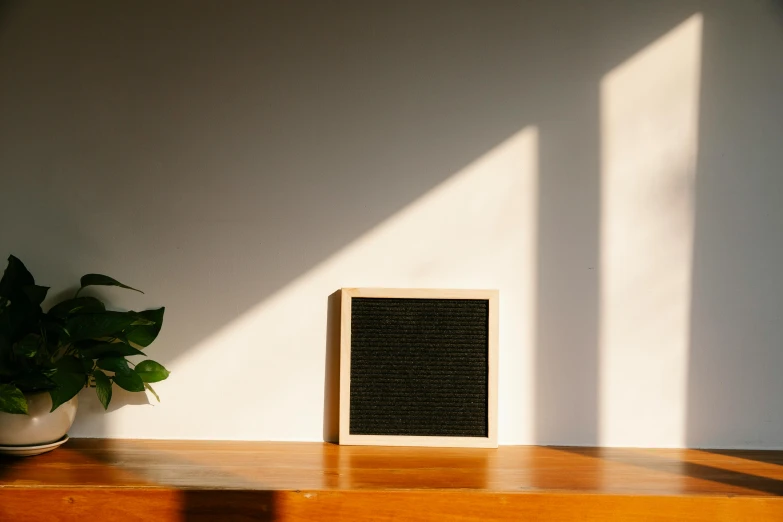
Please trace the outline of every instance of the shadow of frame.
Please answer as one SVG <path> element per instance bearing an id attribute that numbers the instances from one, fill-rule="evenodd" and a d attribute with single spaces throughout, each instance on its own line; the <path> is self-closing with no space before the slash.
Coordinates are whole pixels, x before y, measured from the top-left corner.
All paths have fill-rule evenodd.
<path id="1" fill-rule="evenodd" d="M 341 334 L 341 299 L 342 293 L 340 289 L 328 297 L 325 361 L 324 394 L 323 439 L 326 442 L 339 443 L 340 394 L 340 356 Z"/>

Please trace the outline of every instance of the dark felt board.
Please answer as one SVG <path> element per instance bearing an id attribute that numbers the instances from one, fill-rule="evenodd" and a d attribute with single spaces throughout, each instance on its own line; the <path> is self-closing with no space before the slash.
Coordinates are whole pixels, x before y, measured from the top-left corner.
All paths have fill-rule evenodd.
<path id="1" fill-rule="evenodd" d="M 350 407 L 349 432 L 354 435 L 390 435 L 488 437 L 488 323 L 489 301 L 480 299 L 426 299 L 353 297 L 351 306 Z"/>

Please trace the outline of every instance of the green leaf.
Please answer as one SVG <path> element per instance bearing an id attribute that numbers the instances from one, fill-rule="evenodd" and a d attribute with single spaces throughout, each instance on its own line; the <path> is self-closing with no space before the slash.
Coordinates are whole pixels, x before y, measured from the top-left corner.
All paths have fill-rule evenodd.
<path id="1" fill-rule="evenodd" d="M 54 411 L 57 407 L 73 398 L 85 385 L 87 378 L 82 363 L 77 357 L 69 356 L 64 356 L 56 363 L 56 372 L 50 377 L 57 387 L 49 391 L 52 401 L 52 409 L 49 411 Z"/>
<path id="2" fill-rule="evenodd" d="M 61 302 L 54 306 L 48 311 L 48 315 L 60 318 L 64 318 L 70 314 L 77 313 L 97 313 L 105 311 L 105 304 L 98 299 L 93 297 L 78 297 Z"/>
<path id="3" fill-rule="evenodd" d="M 87 359 L 96 359 L 106 357 L 122 357 L 136 355 L 145 355 L 143 352 L 124 343 L 118 343 L 100 343 L 83 349 L 77 348 L 82 356 Z"/>
<path id="4" fill-rule="evenodd" d="M 35 285 L 35 281 L 32 275 L 21 261 L 11 254 L 8 259 L 8 264 L 0 281 L 0 296 L 13 300 L 15 297 L 16 299 L 26 286 Z"/>
<path id="5" fill-rule="evenodd" d="M 91 359 L 87 359 L 82 357 L 80 358 L 79 358 L 82 368 L 81 368 L 84 373 L 89 376 L 91 373 L 93 369 L 93 360 Z"/>
<path id="6" fill-rule="evenodd" d="M 147 320 L 154 324 L 146 325 L 134 326 L 128 329 L 127 336 L 127 340 L 132 343 L 142 347 L 147 347 L 155 340 L 161 330 L 165 309 L 165 307 L 160 307 L 162 308 L 142 311 L 136 314 L 141 318 Z"/>
<path id="7" fill-rule="evenodd" d="M 93 374 L 96 384 L 96 392 L 99 399 L 105 410 L 107 409 L 112 397 L 112 384 L 110 379 L 106 375 L 106 374 L 99 370 L 95 370 Z"/>
<path id="8" fill-rule="evenodd" d="M 128 391 L 135 392 L 139 392 L 144 390 L 144 384 L 140 377 L 135 372 L 131 371 L 127 373 L 115 373 L 114 378 L 113 377 L 115 383 L 122 388 Z"/>
<path id="9" fill-rule="evenodd" d="M 99 368 L 117 373 L 130 373 L 131 371 L 127 361 L 122 357 L 106 357 L 98 360 L 96 364 Z"/>
<path id="10" fill-rule="evenodd" d="M 27 414 L 28 412 L 26 400 L 22 391 L 12 384 L 0 384 L 0 412 L 15 414 Z"/>
<path id="11" fill-rule="evenodd" d="M 57 373 L 51 379 L 57 382 L 57 387 L 49 390 L 49 392 L 52 402 L 52 408 L 50 412 L 54 411 L 61 405 L 71 400 L 83 388 L 86 381 L 75 374 L 65 374 Z"/>
<path id="12" fill-rule="evenodd" d="M 47 340 L 50 345 L 56 346 L 60 344 L 60 339 L 64 340 L 68 339 L 68 332 L 64 326 L 64 322 L 60 319 L 44 313 L 39 323 L 43 330 Z"/>
<path id="13" fill-rule="evenodd" d="M 42 371 L 34 371 L 15 378 L 13 382 L 19 389 L 25 392 L 31 392 L 52 389 L 57 385 Z"/>
<path id="14" fill-rule="evenodd" d="M 2 336 L 0 336 L 0 364 L 0 382 L 5 382 L 12 381 L 17 376 L 23 373 L 24 369 L 22 366 L 23 361 L 16 357 L 10 347 Z"/>
<path id="15" fill-rule="evenodd" d="M 134 370 L 141 378 L 144 383 L 151 383 L 158 382 L 166 379 L 171 374 L 168 370 L 160 364 L 152 360 L 145 360 L 136 365 Z"/>
<path id="16" fill-rule="evenodd" d="M 81 287 L 82 289 L 88 286 L 115 286 L 143 293 L 144 292 L 126 285 L 108 276 L 100 274 L 86 274 L 81 279 Z"/>
<path id="17" fill-rule="evenodd" d="M 83 366 L 81 360 L 77 357 L 70 355 L 61 358 L 56 362 L 55 367 L 56 372 L 79 373 L 83 373 Z"/>
<path id="18" fill-rule="evenodd" d="M 20 357 L 31 358 L 36 355 L 41 344 L 41 339 L 39 335 L 33 334 L 29 334 L 13 345 L 13 352 Z"/>
<path id="19" fill-rule="evenodd" d="M 22 288 L 24 293 L 30 302 L 36 305 L 39 305 L 45 300 L 49 287 L 40 286 L 36 285 L 29 285 Z"/>
<path id="20" fill-rule="evenodd" d="M 22 338 L 26 334 L 40 331 L 38 324 L 42 314 L 40 306 L 36 301 L 39 296 L 41 287 L 36 287 L 32 276 L 17 258 L 10 256 L 3 276 L 0 283 L 0 333 L 8 339 L 12 344 Z"/>
<path id="21" fill-rule="evenodd" d="M 138 320 L 134 313 L 106 311 L 107 312 L 73 315 L 68 317 L 65 328 L 69 332 L 71 341 L 76 341 L 106 337 L 114 337 L 125 329 L 133 324 Z"/>
<path id="22" fill-rule="evenodd" d="M 159 402 L 160 402 L 160 398 L 153 388 L 148 384 L 145 381 L 144 386 L 144 387 L 148 389 L 155 397 L 158 401 Z"/>

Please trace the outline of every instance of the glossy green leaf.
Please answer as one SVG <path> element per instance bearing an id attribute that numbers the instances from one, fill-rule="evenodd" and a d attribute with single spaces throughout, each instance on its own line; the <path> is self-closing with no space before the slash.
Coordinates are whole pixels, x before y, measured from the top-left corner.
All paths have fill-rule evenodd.
<path id="1" fill-rule="evenodd" d="M 0 280 L 0 296 L 13 300 L 14 298 L 19 296 L 23 288 L 31 285 L 35 285 L 35 281 L 32 275 L 21 261 L 11 254 L 8 259 L 8 263 L 3 276 Z"/>
<path id="2" fill-rule="evenodd" d="M 48 315 L 60 318 L 64 318 L 73 313 L 97 313 L 105 311 L 105 304 L 98 299 L 93 297 L 76 297 L 78 298 L 69 299 L 54 306 L 48 311 Z"/>
<path id="3" fill-rule="evenodd" d="M 53 389 L 56 385 L 46 374 L 44 371 L 32 371 L 14 378 L 14 384 L 21 390 L 25 392 L 32 392 Z"/>
<path id="4" fill-rule="evenodd" d="M 68 336 L 68 332 L 65 328 L 65 321 L 52 315 L 46 314 L 41 314 L 39 324 L 43 332 L 50 344 L 57 345 L 60 340 L 65 340 Z"/>
<path id="5" fill-rule="evenodd" d="M 23 292 L 29 301 L 35 305 L 39 305 L 45 300 L 49 287 L 40 286 L 36 285 L 29 285 L 22 288 Z"/>
<path id="6" fill-rule="evenodd" d="M 39 333 L 39 321 L 42 313 L 40 305 L 27 295 L 25 288 L 29 287 L 34 299 L 36 293 L 34 281 L 19 260 L 12 256 L 9 259 L 9 264 L 0 283 L 0 293 L 2 304 L 2 313 L 0 313 L 0 335 L 4 336 L 13 344 L 29 333 Z"/>
<path id="7" fill-rule="evenodd" d="M 35 334 L 29 334 L 13 345 L 13 350 L 16 355 L 21 357 L 30 358 L 34 357 L 38 352 L 41 342 L 40 336 Z"/>
<path id="8" fill-rule="evenodd" d="M 11 332 L 12 328 L 8 323 L 8 317 L 4 314 L 0 313 L 0 354 L 7 353 L 11 352 L 12 344 L 10 341 Z"/>
<path id="9" fill-rule="evenodd" d="M 0 412 L 15 414 L 27 414 L 28 412 L 26 400 L 22 391 L 12 384 L 0 384 Z"/>
<path id="10" fill-rule="evenodd" d="M 114 337 L 139 320 L 134 314 L 127 312 L 120 312 L 106 311 L 99 313 L 81 314 L 69 316 L 66 322 L 65 328 L 69 333 L 71 341 L 76 341 L 109 337 Z"/>
<path id="11" fill-rule="evenodd" d="M 80 357 L 79 359 L 82 366 L 82 371 L 87 375 L 91 374 L 92 371 L 94 366 L 94 361 L 91 359 Z"/>
<path id="12" fill-rule="evenodd" d="M 147 347 L 156 339 L 162 327 L 165 307 L 160 307 L 162 308 L 142 311 L 137 313 L 138 316 L 151 322 L 153 324 L 134 326 L 130 327 L 127 332 L 127 340 L 132 343 L 142 347 Z"/>
<path id="13" fill-rule="evenodd" d="M 99 399 L 105 410 L 107 409 L 112 397 L 112 384 L 110 379 L 106 375 L 106 374 L 99 370 L 95 370 L 93 374 L 96 385 L 96 392 Z"/>
<path id="14" fill-rule="evenodd" d="M 56 372 L 81 373 L 83 372 L 83 368 L 80 358 L 70 355 L 61 358 L 56 362 L 55 367 Z"/>
<path id="15" fill-rule="evenodd" d="M 106 357 L 122 357 L 136 355 L 145 355 L 143 352 L 124 343 L 117 342 L 115 343 L 101 343 L 82 349 L 77 348 L 82 356 L 87 359 L 96 359 Z"/>
<path id="16" fill-rule="evenodd" d="M 166 379 L 171 374 L 168 370 L 160 364 L 152 360 L 144 360 L 137 364 L 134 370 L 141 378 L 144 383 L 151 383 L 158 382 Z"/>
<path id="17" fill-rule="evenodd" d="M 158 402 L 160 402 L 160 399 L 158 395 L 151 385 L 147 383 L 144 383 L 144 387 L 152 393 Z"/>
<path id="18" fill-rule="evenodd" d="M 135 392 L 139 392 L 144 390 L 144 384 L 140 377 L 134 372 L 132 371 L 127 373 L 115 373 L 114 378 L 113 377 L 115 383 L 122 388 L 128 391 Z"/>
<path id="19" fill-rule="evenodd" d="M 86 274 L 81 279 L 81 287 L 82 289 L 88 286 L 114 286 L 136 291 L 142 293 L 142 291 L 126 285 L 108 276 L 100 274 Z"/>
<path id="20" fill-rule="evenodd" d="M 122 357 L 106 357 L 98 360 L 96 364 L 99 368 L 117 373 L 130 373 L 131 371 L 127 361 Z"/>
<path id="21" fill-rule="evenodd" d="M 52 411 L 75 396 L 85 386 L 87 379 L 82 363 L 77 357 L 69 356 L 65 356 L 58 361 L 56 365 L 56 372 L 50 377 L 57 387 L 49 391 L 52 401 Z"/>
<path id="22" fill-rule="evenodd" d="M 12 381 L 17 376 L 23 373 L 24 369 L 19 358 L 15 356 L 10 348 L 0 351 L 0 379 L 4 382 Z"/>

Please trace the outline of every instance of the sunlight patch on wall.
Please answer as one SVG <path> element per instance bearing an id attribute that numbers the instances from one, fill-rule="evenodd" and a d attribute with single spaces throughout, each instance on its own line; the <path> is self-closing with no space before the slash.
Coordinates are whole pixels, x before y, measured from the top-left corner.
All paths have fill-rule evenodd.
<path id="1" fill-rule="evenodd" d="M 698 135 L 698 115 L 702 28 L 702 15 L 696 14 L 605 76 L 601 85 L 601 195 L 602 201 L 601 224 L 600 403 L 599 444 L 613 446 L 683 446 L 684 442 L 694 215 L 694 188 Z"/>
<path id="2" fill-rule="evenodd" d="M 156 413 L 154 422 L 145 418 L 152 408 L 128 408 L 111 418 L 107 436 L 144 437 L 164 433 L 173 438 L 190 438 L 197 432 L 201 438 L 263 440 L 322 440 L 327 297 L 338 288 L 367 286 L 412 287 L 496 288 L 500 290 L 500 442 L 532 442 L 532 402 L 533 312 L 535 293 L 537 166 L 538 141 L 536 128 L 527 127 L 310 271 L 182 355 L 171 367 L 177 383 L 165 388 L 165 402 L 157 407 L 173 412 L 169 416 Z"/>

